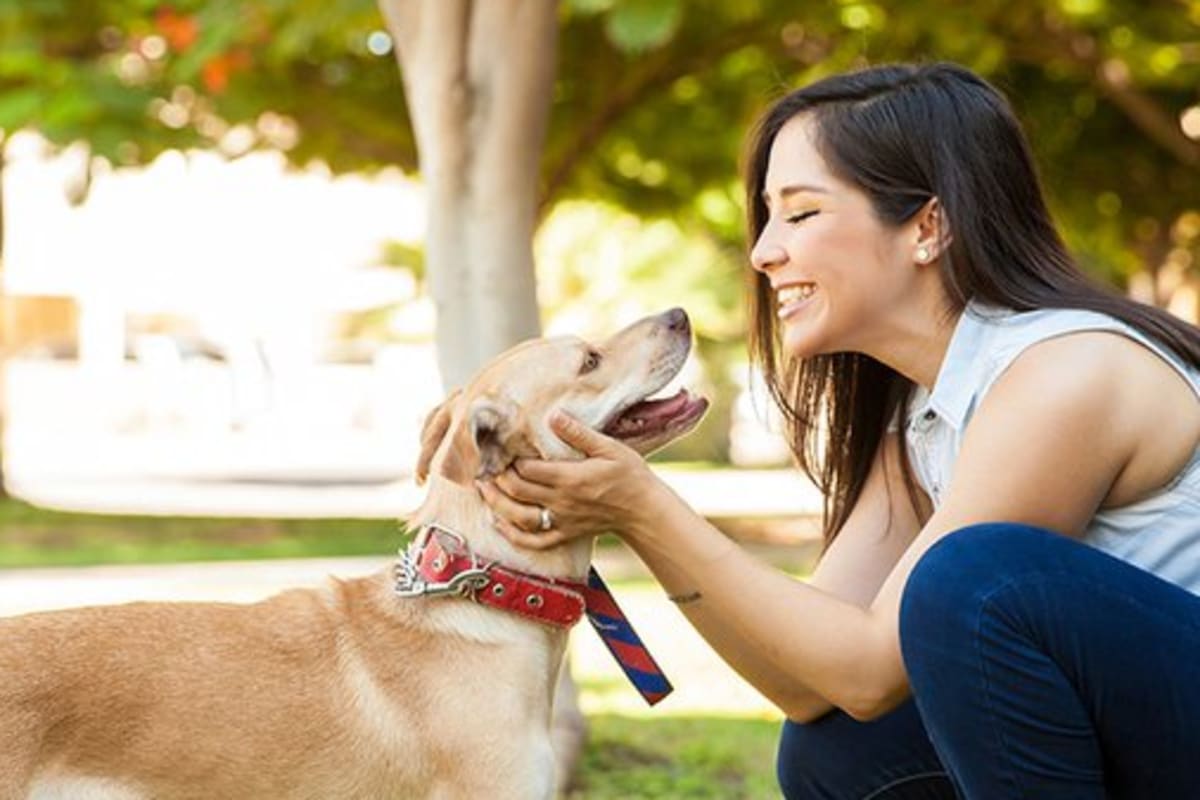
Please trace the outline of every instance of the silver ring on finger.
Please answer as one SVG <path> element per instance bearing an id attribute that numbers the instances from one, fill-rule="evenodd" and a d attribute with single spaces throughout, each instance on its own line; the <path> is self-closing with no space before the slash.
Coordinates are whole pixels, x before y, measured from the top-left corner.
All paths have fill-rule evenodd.
<path id="1" fill-rule="evenodd" d="M 554 521 L 551 511 L 545 507 L 540 507 L 538 531 L 543 532 L 549 531 L 553 527 Z"/>

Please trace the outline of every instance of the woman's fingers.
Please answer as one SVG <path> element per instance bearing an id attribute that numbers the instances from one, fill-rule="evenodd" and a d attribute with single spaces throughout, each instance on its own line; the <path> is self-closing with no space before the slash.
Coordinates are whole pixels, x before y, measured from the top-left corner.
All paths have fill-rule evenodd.
<path id="1" fill-rule="evenodd" d="M 496 521 L 496 527 L 507 540 L 516 546 L 536 550 L 543 550 L 558 546 L 567 541 L 568 537 L 561 530 L 553 529 L 548 531 L 532 533 L 521 529 L 499 517 Z"/>
<path id="2" fill-rule="evenodd" d="M 581 477 L 592 467 L 585 461 L 575 461 L 567 462 L 522 458 L 515 461 L 511 470 L 527 484 L 537 488 L 527 489 L 537 496 L 537 502 L 546 502 L 557 496 L 565 489 L 569 492 L 571 487 L 579 482 Z"/>
<path id="3" fill-rule="evenodd" d="M 513 499 L 526 504 L 544 506 L 554 497 L 555 491 L 544 484 L 527 479 L 515 468 L 506 470 L 494 478 L 495 485 L 505 494 Z"/>
<path id="4" fill-rule="evenodd" d="M 493 513 L 497 530 L 516 546 L 539 550 L 558 546 L 579 536 L 591 536 L 601 531 L 621 528 L 621 520 L 629 505 L 620 500 L 629 491 L 616 491 L 632 482 L 638 484 L 637 470 L 646 468 L 641 457 L 621 443 L 592 430 L 579 421 L 559 414 L 551 423 L 565 442 L 589 457 L 579 461 L 547 461 L 539 459 L 518 459 L 512 467 L 489 481 L 476 483 L 481 495 Z"/>
<path id="5" fill-rule="evenodd" d="M 515 500 L 495 486 L 492 482 L 482 481 L 475 484 L 488 505 L 498 517 L 526 531 L 540 531 L 542 518 L 540 506 L 521 503 Z"/>
<path id="6" fill-rule="evenodd" d="M 494 511 L 494 526 L 507 540 L 517 546 L 536 550 L 543 550 L 558 546 L 570 538 L 562 531 L 557 528 L 542 529 L 542 511 L 545 506 L 517 502 L 491 482 L 479 481 L 476 485 L 488 506 Z M 552 526 L 554 522 L 551 514 Z"/>
<path id="7" fill-rule="evenodd" d="M 550 420 L 552 430 L 559 436 L 562 441 L 590 457 L 609 455 L 613 445 L 612 439 L 594 430 L 582 422 L 562 411 L 557 411 Z"/>

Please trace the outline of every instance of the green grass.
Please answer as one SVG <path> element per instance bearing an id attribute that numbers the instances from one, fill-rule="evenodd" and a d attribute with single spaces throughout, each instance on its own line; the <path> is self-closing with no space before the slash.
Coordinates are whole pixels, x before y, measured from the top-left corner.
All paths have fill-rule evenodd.
<path id="1" fill-rule="evenodd" d="M 9 498 L 0 500 L 0 567 L 77 566 L 124 563 L 152 563 L 371 555 L 390 555 L 398 549 L 406 532 L 398 521 L 383 519 L 335 519 L 213 518 L 199 517 L 115 515 L 54 511 Z M 624 547 L 616 537 L 609 535 L 598 538 L 598 548 Z M 795 561 L 802 566 L 809 554 L 797 547 Z M 790 564 L 780 564 L 781 568 L 795 571 Z"/>
<path id="2" fill-rule="evenodd" d="M 303 520 L 125 516 L 61 512 L 42 509 L 14 499 L 0 500 L 0 567 L 49 566 L 73 566 L 106 563 L 161 563 L 187 561 L 355 555 L 380 555 L 394 552 L 401 542 L 402 527 L 391 520 L 331 519 Z"/>
<path id="3" fill-rule="evenodd" d="M 650 460 L 655 466 L 667 469 L 671 471 L 688 472 L 704 472 L 720 470 L 729 468 L 729 464 L 715 461 L 698 460 L 688 461 L 673 460 L 667 461 L 659 461 L 652 456 Z"/>
<path id="4" fill-rule="evenodd" d="M 774 758 L 780 722 L 771 719 L 714 716 L 632 717 L 608 714 L 590 715 L 591 735 L 575 790 L 567 796 L 572 800 L 608 800 L 710 798 L 717 800 L 755 800 L 780 797 L 774 777 Z"/>

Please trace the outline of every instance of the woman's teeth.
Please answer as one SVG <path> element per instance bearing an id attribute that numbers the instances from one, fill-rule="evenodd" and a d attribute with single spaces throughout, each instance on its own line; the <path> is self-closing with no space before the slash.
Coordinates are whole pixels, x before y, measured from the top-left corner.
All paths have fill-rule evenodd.
<path id="1" fill-rule="evenodd" d="M 816 289 L 815 285 L 811 284 L 802 284 L 784 287 L 778 290 L 777 296 L 780 307 L 805 300 L 812 296 Z"/>

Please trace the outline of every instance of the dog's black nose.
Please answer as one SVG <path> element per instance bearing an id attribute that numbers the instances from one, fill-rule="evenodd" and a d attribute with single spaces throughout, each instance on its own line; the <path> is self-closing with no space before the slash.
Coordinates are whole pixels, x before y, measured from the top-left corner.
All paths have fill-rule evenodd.
<path id="1" fill-rule="evenodd" d="M 664 313 L 664 320 L 669 330 L 675 332 L 686 333 L 690 333 L 690 323 L 687 314 L 682 308 L 676 307 Z"/>

